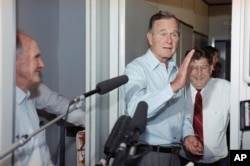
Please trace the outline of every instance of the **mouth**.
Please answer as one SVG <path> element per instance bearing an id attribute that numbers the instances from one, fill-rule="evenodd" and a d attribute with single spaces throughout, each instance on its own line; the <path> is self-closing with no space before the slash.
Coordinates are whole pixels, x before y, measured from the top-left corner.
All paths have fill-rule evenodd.
<path id="1" fill-rule="evenodd" d="M 173 48 L 171 47 L 163 47 L 163 49 L 171 50 Z"/>
<path id="2" fill-rule="evenodd" d="M 201 82 L 205 79 L 202 77 L 197 77 L 194 79 L 198 82 Z"/>
<path id="3" fill-rule="evenodd" d="M 40 78 L 41 71 L 42 70 L 38 70 L 35 72 Z"/>

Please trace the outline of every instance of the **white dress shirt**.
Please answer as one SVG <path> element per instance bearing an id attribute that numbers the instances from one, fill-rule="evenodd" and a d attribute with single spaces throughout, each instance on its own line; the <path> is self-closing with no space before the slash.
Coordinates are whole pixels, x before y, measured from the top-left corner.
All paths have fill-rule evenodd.
<path id="1" fill-rule="evenodd" d="M 197 162 L 212 163 L 217 161 L 220 159 L 225 158 L 228 154 L 228 150 L 226 137 L 226 133 L 229 121 L 230 113 L 230 84 L 227 80 L 216 78 L 210 78 L 210 79 L 205 88 L 202 89 L 201 92 L 203 104 L 203 126 L 204 148 L 204 155 L 202 159 Z M 197 91 L 190 83 L 187 87 L 187 108 L 193 115 L 194 108 L 195 96 Z M 181 155 L 187 158 L 182 152 Z"/>

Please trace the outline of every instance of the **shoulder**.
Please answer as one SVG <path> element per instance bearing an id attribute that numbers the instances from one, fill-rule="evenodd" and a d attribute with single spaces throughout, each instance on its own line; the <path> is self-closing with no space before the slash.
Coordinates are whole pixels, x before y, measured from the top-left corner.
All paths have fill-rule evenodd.
<path id="1" fill-rule="evenodd" d="M 150 50 L 149 48 L 145 54 L 140 56 L 136 58 L 130 62 L 128 63 L 127 67 L 134 66 L 142 67 L 145 66 L 150 66 L 155 63 L 159 63 L 158 61 Z"/>
<path id="2" fill-rule="evenodd" d="M 211 88 L 216 89 L 219 91 L 224 91 L 222 90 L 229 91 L 230 91 L 230 85 L 231 85 L 229 81 L 224 79 L 218 78 L 211 78 L 210 80 L 210 84 Z"/>
<path id="3" fill-rule="evenodd" d="M 141 73 L 145 68 L 149 68 L 146 66 L 150 66 L 147 64 L 149 64 L 147 60 L 146 55 L 141 55 L 143 56 L 138 57 L 126 65 L 125 72 L 126 74 L 127 72 L 127 74 L 132 72 L 133 73 L 137 73 L 137 72 Z"/>
<path id="4" fill-rule="evenodd" d="M 223 86 L 230 86 L 230 82 L 227 80 L 219 78 L 211 78 L 211 80 L 213 83 L 214 84 L 220 85 Z"/>
<path id="5" fill-rule="evenodd" d="M 137 66 L 138 64 L 140 66 L 144 64 L 147 60 L 146 59 L 146 55 L 142 55 L 142 56 L 137 57 L 133 60 L 127 64 L 127 67 L 135 65 Z"/>

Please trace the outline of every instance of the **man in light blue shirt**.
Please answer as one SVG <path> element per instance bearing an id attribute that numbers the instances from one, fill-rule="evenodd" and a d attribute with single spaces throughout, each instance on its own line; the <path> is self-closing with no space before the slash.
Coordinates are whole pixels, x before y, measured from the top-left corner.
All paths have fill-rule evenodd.
<path id="1" fill-rule="evenodd" d="M 148 105 L 147 125 L 145 131 L 140 138 L 140 142 L 146 145 L 141 145 L 142 148 L 150 144 L 152 148 L 151 152 L 142 157 L 142 159 L 138 165 L 141 166 L 150 166 L 154 165 L 161 166 L 165 165 L 174 166 L 179 166 L 179 161 L 178 152 L 183 140 L 186 147 L 191 153 L 196 152 L 198 147 L 202 151 L 202 147 L 195 137 L 192 128 L 191 119 L 190 114 L 184 110 L 184 104 L 185 100 L 183 90 L 186 83 L 188 72 L 188 66 L 194 51 L 190 51 L 188 55 L 184 60 L 179 69 L 172 58 L 177 49 L 179 41 L 179 23 L 177 18 L 172 14 L 168 12 L 164 12 L 160 11 L 151 17 L 149 24 L 149 29 L 147 36 L 150 47 L 146 53 L 142 56 L 137 58 L 126 66 L 125 73 L 129 78 L 129 82 L 120 88 L 126 104 L 126 114 L 133 116 L 138 103 L 141 101 L 145 101 Z"/>
<path id="2" fill-rule="evenodd" d="M 36 42 L 33 38 L 28 35 L 22 33 L 18 33 L 17 35 L 16 78 L 16 101 L 15 124 L 15 137 L 16 141 L 23 137 L 32 134 L 40 128 L 40 123 L 36 109 L 44 109 L 51 113 L 58 114 L 56 115 L 62 114 L 66 111 L 69 104 L 69 101 L 62 96 L 52 91 L 47 87 L 43 84 L 41 84 L 40 71 L 44 68 L 44 64 L 41 58 L 40 51 Z M 52 166 L 53 164 L 50 157 L 50 153 L 46 143 L 45 135 L 45 131 L 42 131 L 30 139 L 27 143 L 15 150 L 14 157 L 14 166 Z M 84 121 L 84 114 L 81 110 L 77 110 L 76 112 L 69 116 L 70 122 L 79 125 L 83 125 Z M 39 87 L 34 88 L 35 85 Z"/>

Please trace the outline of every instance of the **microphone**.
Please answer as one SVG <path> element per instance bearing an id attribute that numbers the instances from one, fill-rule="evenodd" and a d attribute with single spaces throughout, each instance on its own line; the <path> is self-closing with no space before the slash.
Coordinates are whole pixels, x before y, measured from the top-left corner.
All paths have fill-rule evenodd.
<path id="1" fill-rule="evenodd" d="M 116 88 L 117 88 L 122 85 L 128 82 L 128 76 L 124 75 L 120 75 L 122 76 L 118 76 L 101 82 L 96 85 L 96 89 L 90 91 L 83 94 L 84 95 L 78 96 L 70 102 L 72 103 L 72 104 L 81 100 L 96 93 L 103 95 L 104 94 L 111 91 Z"/>
<path id="2" fill-rule="evenodd" d="M 137 107 L 132 120 L 130 125 L 130 129 L 129 127 L 131 133 L 130 134 L 137 136 L 138 136 L 144 132 L 146 127 L 147 121 L 147 116 L 148 104 L 146 102 L 142 101 L 137 105 Z M 138 141 L 138 137 L 135 137 L 134 140 L 137 141 Z"/>
<path id="3" fill-rule="evenodd" d="M 142 134 L 145 130 L 147 122 L 147 116 L 148 104 L 145 102 L 143 101 L 139 102 L 139 103 L 135 112 L 129 128 L 130 142 L 132 146 L 131 147 L 129 151 L 129 156 L 131 156 L 135 155 L 136 151 L 136 147 L 133 145 L 136 144 L 138 142 L 140 134 Z"/>
<path id="4" fill-rule="evenodd" d="M 145 131 L 145 129 L 147 122 L 147 112 L 148 106 L 146 102 L 142 101 L 137 105 L 137 106 L 136 110 L 129 126 L 127 131 L 125 135 L 125 142 L 122 142 L 116 152 L 115 159 L 113 165 L 114 166 L 121 166 L 122 162 L 124 164 L 129 162 L 130 161 L 125 161 L 125 154 L 134 155 L 135 153 L 135 148 L 134 144 L 138 143 L 139 135 Z M 127 151 L 127 147 L 129 147 L 132 146 L 129 151 L 128 153 Z"/>
<path id="5" fill-rule="evenodd" d="M 123 115 L 119 117 L 114 126 L 104 146 L 104 152 L 106 155 L 105 165 L 107 165 L 109 164 L 109 160 L 114 157 L 118 147 L 122 141 L 123 143 L 124 137 L 125 139 L 124 134 L 127 130 L 132 118 L 128 116 Z M 96 166 L 99 165 L 104 165 L 100 162 L 105 159 L 101 159 L 99 164 L 96 164 Z"/>
<path id="6" fill-rule="evenodd" d="M 96 89 L 99 91 L 97 93 L 101 94 L 101 95 L 111 91 L 116 88 L 117 88 L 122 85 L 128 82 L 128 76 L 124 75 L 120 76 L 101 82 L 96 85 Z M 86 95 L 88 94 L 85 94 L 85 97 L 87 97 Z"/>
<path id="7" fill-rule="evenodd" d="M 125 134 L 127 130 L 132 118 L 128 116 L 122 115 L 116 122 L 112 130 L 110 135 L 107 140 L 104 146 L 104 152 L 107 156 L 107 160 L 108 162 L 110 158 L 114 157 L 118 147 L 119 147 L 120 143 L 124 141 L 124 132 Z"/>

